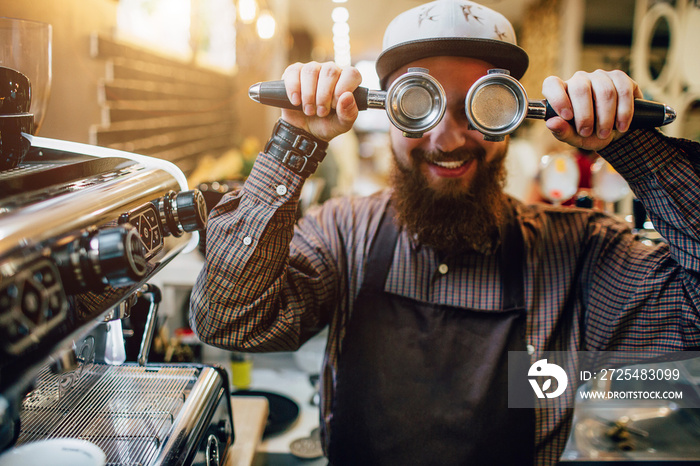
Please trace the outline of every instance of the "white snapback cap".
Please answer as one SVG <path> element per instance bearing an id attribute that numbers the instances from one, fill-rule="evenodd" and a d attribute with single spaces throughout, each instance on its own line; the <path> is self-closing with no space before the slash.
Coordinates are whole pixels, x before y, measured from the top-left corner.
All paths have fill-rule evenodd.
<path id="1" fill-rule="evenodd" d="M 529 62 L 528 54 L 517 45 L 514 29 L 509 21 L 501 14 L 491 9 L 468 0 L 437 0 L 408 10 L 400 14 L 388 25 L 384 36 L 382 52 L 377 60 L 376 69 L 383 89 L 386 89 L 388 77 L 395 71 L 409 63 L 419 59 L 437 56 L 462 56 L 478 59 L 492 64 L 496 67 L 507 69 L 514 78 L 520 79 L 527 69 Z"/>

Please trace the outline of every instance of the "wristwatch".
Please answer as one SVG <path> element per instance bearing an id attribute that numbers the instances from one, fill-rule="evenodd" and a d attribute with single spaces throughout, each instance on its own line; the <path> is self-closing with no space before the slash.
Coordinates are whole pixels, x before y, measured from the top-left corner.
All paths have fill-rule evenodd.
<path id="1" fill-rule="evenodd" d="M 264 148 L 264 152 L 270 154 L 294 172 L 302 176 L 307 177 L 314 173 L 319 163 L 325 158 L 328 142 L 320 140 L 306 131 L 291 125 L 284 120 L 280 119 L 275 125 L 272 136 Z"/>

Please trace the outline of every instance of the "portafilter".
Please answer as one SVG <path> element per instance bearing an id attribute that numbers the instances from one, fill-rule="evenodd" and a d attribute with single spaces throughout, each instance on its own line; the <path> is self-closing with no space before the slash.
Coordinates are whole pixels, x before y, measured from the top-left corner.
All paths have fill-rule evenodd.
<path id="1" fill-rule="evenodd" d="M 503 69 L 491 69 L 471 86 L 465 99 L 465 107 L 466 115 L 472 127 L 483 134 L 485 140 L 494 141 L 501 141 L 509 134 L 513 132 L 521 125 L 525 118 L 540 119 L 546 120 L 558 115 L 552 108 L 546 100 L 529 100 L 526 91 L 520 82 Z M 634 99 L 634 113 L 630 129 L 649 128 L 662 126 L 674 122 L 677 113 L 670 107 L 661 103 L 640 99 Z"/>
<path id="2" fill-rule="evenodd" d="M 364 87 L 359 87 L 353 92 L 359 110 L 374 109 L 385 109 L 392 124 L 403 132 L 404 137 L 417 138 L 422 137 L 424 133 L 432 129 L 441 121 L 446 109 L 446 98 L 444 90 L 437 80 L 430 75 L 428 70 L 423 68 L 409 68 L 407 72 L 396 79 L 386 91 L 380 90 L 371 90 Z M 283 108 L 301 110 L 300 106 L 292 105 L 288 98 L 283 80 L 277 81 L 268 81 L 255 84 L 249 88 L 249 95 L 252 100 L 267 105 Z"/>

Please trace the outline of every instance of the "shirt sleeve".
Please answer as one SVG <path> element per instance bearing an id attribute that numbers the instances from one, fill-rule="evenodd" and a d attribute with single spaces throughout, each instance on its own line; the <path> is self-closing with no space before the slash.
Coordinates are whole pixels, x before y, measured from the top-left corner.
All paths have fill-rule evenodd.
<path id="1" fill-rule="evenodd" d="M 190 308 L 190 324 L 200 339 L 205 343 L 224 348 L 251 351 L 283 351 L 296 349 L 328 322 L 322 310 L 330 307 L 337 293 L 338 272 L 331 255 L 325 252 L 325 241 L 311 232 L 306 239 L 307 248 L 296 248 L 290 256 L 290 244 L 294 234 L 299 197 L 304 179 L 282 165 L 269 155 L 261 153 L 243 187 L 239 192 L 226 196 L 211 212 L 206 231 L 206 260 L 193 289 Z"/>
<path id="2" fill-rule="evenodd" d="M 606 240 L 596 245 L 596 263 L 591 264 L 590 283 L 584 284 L 588 291 L 588 309 L 585 326 L 587 349 L 604 350 L 622 350 L 648 348 L 664 351 L 696 349 L 700 347 L 700 216 L 700 177 L 696 168 L 700 153 L 700 144 L 685 140 L 667 137 L 657 130 L 641 130 L 632 132 L 600 153 L 628 182 L 635 195 L 644 205 L 655 228 L 669 242 L 656 247 L 648 247 L 617 225 L 605 230 Z"/>

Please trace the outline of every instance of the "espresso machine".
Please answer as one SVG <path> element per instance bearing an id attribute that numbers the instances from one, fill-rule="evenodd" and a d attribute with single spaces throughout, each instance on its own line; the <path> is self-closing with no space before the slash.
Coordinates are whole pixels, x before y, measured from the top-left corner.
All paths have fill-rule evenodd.
<path id="1" fill-rule="evenodd" d="M 160 292 L 149 280 L 182 251 L 195 248 L 206 223 L 207 211 L 203 196 L 198 190 L 188 190 L 183 171 L 167 161 L 120 151 L 33 135 L 33 116 L 29 109 L 30 84 L 18 71 L 0 65 L 4 82 L 0 122 L 0 265 L 0 456 L 55 439 L 79 439 L 99 447 L 109 465 L 223 464 L 234 437 L 227 373 L 219 367 L 200 364 L 149 364 L 148 353 L 155 328 Z M 148 308 L 138 359 L 126 362 L 122 320 L 129 317 L 132 306 L 145 304 Z M 19 96 L 21 103 L 6 106 Z"/>

